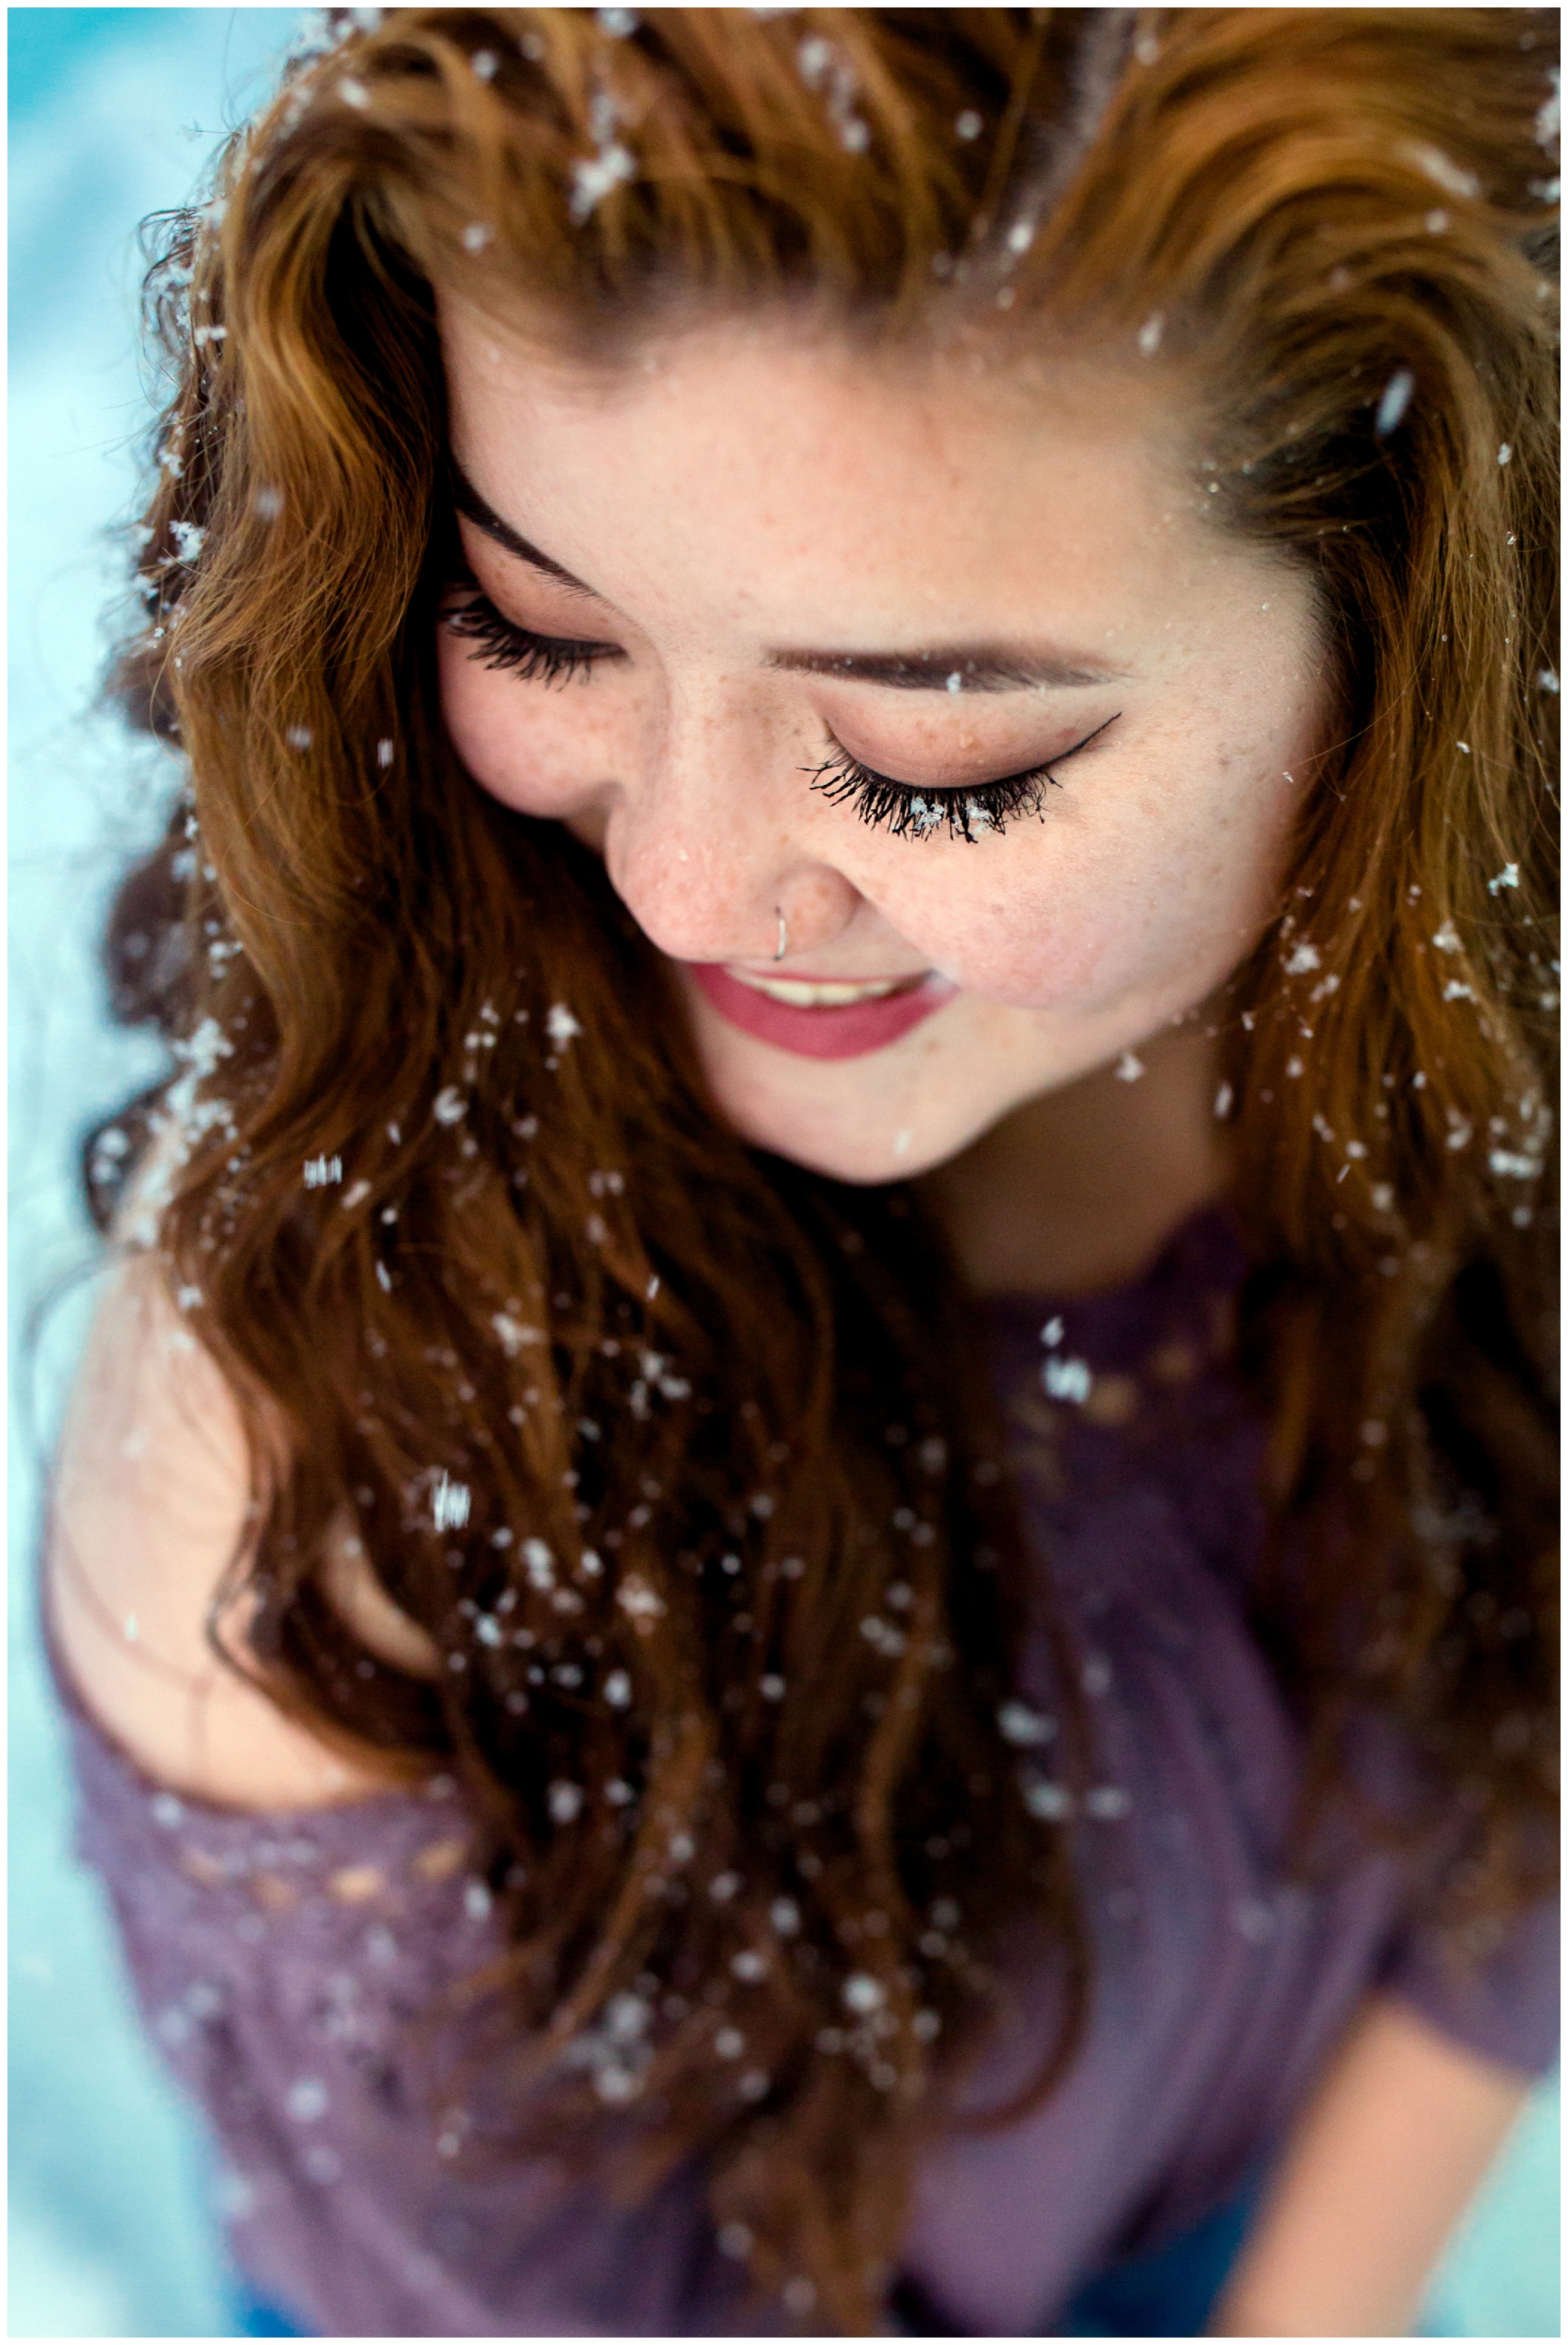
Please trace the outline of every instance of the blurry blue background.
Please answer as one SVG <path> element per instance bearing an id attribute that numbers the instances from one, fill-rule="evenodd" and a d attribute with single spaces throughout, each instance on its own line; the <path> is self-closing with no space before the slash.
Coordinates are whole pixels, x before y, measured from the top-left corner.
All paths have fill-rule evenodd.
<path id="1" fill-rule="evenodd" d="M 107 647 L 105 608 L 123 589 L 124 566 L 111 526 L 126 519 L 137 477 L 137 446 L 152 411 L 135 332 L 138 221 L 187 198 L 223 133 L 256 102 L 303 16 L 299 10 L 19 8 L 8 12 L 10 138 L 10 1175 L 12 1402 L 10 1415 L 10 2334 L 37 2336 L 219 2336 L 229 2330 L 220 2240 L 208 2207 L 208 2167 L 197 2126 L 174 2097 L 133 2018 L 97 1883 L 73 1865 L 62 1737 L 45 1690 L 32 1608 L 39 1468 L 91 1293 L 79 1275 L 95 1255 L 74 1172 L 83 1125 L 158 1071 L 160 1052 L 103 1020 L 93 941 L 116 869 L 158 831 L 172 777 L 167 756 L 88 709 Z M 72 1277 L 77 1282 L 48 1315 L 32 1377 L 20 1365 L 28 1315 Z"/>
<path id="2" fill-rule="evenodd" d="M 221 136 L 261 97 L 304 13 L 293 9 L 13 8 L 9 12 L 11 381 L 10 957 L 11 1041 L 10 1783 L 10 2335 L 200 2336 L 228 2333 L 225 2272 L 199 2129 L 171 2091 L 133 2018 L 96 1882 L 73 1865 L 62 1735 L 46 1691 L 36 1636 L 32 1571 L 44 1459 L 90 1297 L 95 1245 L 76 1193 L 76 1152 L 84 1125 L 158 1071 L 159 1051 L 105 1023 L 94 956 L 96 933 L 116 871 L 158 832 L 174 777 L 167 756 L 90 708 L 109 639 L 105 613 L 123 588 L 123 559 L 112 528 L 129 514 L 150 395 L 137 350 L 137 222 L 187 198 Z M 1557 2097 L 1552 2087 L 1538 2094 L 1441 2274 L 1426 2322 L 1428 2333 L 1499 2337 L 1557 2336 Z M 47 1305 L 33 1365 L 25 1365 L 29 1318 Z"/>

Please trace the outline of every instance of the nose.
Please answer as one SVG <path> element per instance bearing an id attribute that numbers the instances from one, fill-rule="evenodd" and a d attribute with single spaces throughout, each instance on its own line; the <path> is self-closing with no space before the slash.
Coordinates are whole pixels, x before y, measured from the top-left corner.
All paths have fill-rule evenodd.
<path id="1" fill-rule="evenodd" d="M 639 775 L 622 777 L 605 828 L 604 855 L 610 880 L 646 935 L 668 957 L 684 961 L 773 963 L 784 937 L 791 961 L 830 944 L 845 929 L 862 900 L 852 882 L 807 839 L 809 797 L 800 742 L 737 711 L 691 707 L 671 715 Z"/>

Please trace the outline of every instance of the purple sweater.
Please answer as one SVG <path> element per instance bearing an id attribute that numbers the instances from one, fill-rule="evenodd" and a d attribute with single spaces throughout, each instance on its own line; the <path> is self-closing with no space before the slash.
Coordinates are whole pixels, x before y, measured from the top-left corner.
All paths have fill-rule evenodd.
<path id="1" fill-rule="evenodd" d="M 1243 1262 L 1229 1223 L 1212 1211 L 1186 1224 L 1146 1277 L 1116 1293 L 1059 1306 L 1009 1301 L 993 1306 L 996 1366 L 1027 1501 L 1083 1657 L 1103 1776 L 1073 1829 L 1100 1971 L 1090 2034 L 1061 2087 L 1036 2114 L 999 2133 L 949 2137 L 925 2160 L 902 2269 L 957 2333 L 1050 2334 L 1074 2286 L 1117 2257 L 1159 2246 L 1215 2207 L 1275 2151 L 1356 2001 L 1373 1985 L 1398 1995 L 1458 2044 L 1525 2074 L 1551 2065 L 1557 2027 L 1557 1903 L 1544 1903 L 1462 1966 L 1410 1917 L 1411 1885 L 1391 1856 L 1352 1844 L 1330 1879 L 1308 1889 L 1281 1881 L 1279 1852 L 1300 1765 L 1300 1741 L 1242 1614 L 1246 1580 L 1259 1553 L 1260 1432 L 1229 1364 L 1229 1331 Z M 205 2106 L 226 2160 L 225 2201 L 239 2260 L 263 2291 L 325 2335 L 735 2334 L 734 2268 L 718 2253 L 694 2174 L 629 2213 L 539 2165 L 478 2176 L 454 2159 L 464 2114 L 428 2115 L 440 2042 L 415 2043 L 407 2025 L 496 1944 L 485 1886 L 469 1871 L 464 1809 L 448 1780 L 327 1810 L 247 1814 L 178 1798 L 143 1780 L 63 1689 L 80 1783 L 79 1849 L 107 1882 L 142 2010 L 177 2074 Z M 1029 2058 L 1044 1998 L 1022 1974 L 1014 2031 L 999 2038 L 981 2080 L 986 2098 Z M 1398 1781 L 1398 1752 L 1370 1733 L 1369 1776 Z M 1044 1651 L 1030 1648 L 1018 1692 L 1045 1700 Z"/>

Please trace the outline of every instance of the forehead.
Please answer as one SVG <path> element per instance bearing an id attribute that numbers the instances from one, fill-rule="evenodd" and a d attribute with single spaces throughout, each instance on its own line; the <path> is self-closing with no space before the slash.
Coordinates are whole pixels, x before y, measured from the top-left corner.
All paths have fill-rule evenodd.
<path id="1" fill-rule="evenodd" d="M 897 616 L 891 604 L 961 599 L 1002 621 L 1021 596 L 1075 601 L 1106 629 L 1125 622 L 1126 606 L 1187 594 L 1217 565 L 1258 560 L 1209 526 L 1192 478 L 1189 419 L 1169 389 L 1101 365 L 1067 341 L 1022 361 L 976 342 L 888 348 L 802 310 L 702 318 L 630 338 L 608 355 L 574 350 L 565 339 L 501 326 L 470 307 L 441 302 L 454 454 L 490 504 L 547 552 L 609 594 L 653 568 L 697 567 L 746 600 L 820 594 L 824 576 L 885 623 Z"/>
<path id="2" fill-rule="evenodd" d="M 913 455 L 927 465 L 986 469 L 1064 461 L 1090 451 L 1122 472 L 1179 462 L 1180 426 L 1176 403 L 1128 373 L 1098 366 L 1069 341 L 1024 357 L 969 336 L 943 343 L 886 342 L 803 305 L 673 318 L 593 350 L 561 336 L 501 324 L 468 304 L 442 299 L 440 326 L 455 422 L 466 438 L 514 431 L 526 421 L 564 441 L 632 434 L 677 458 L 683 441 L 724 459 L 733 471 L 747 451 L 774 463 L 814 462 L 843 489 L 858 474 L 875 485 Z"/>

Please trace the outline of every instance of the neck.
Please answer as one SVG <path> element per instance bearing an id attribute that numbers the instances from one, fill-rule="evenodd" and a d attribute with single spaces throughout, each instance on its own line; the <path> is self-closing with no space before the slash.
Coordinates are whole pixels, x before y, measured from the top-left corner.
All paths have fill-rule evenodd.
<path id="1" fill-rule="evenodd" d="M 1109 1289 L 1138 1274 L 1183 1220 L 1226 1188 L 1223 1130 L 1212 1114 L 1219 1077 L 1216 1044 L 1203 1034 L 1179 1030 L 1138 1047 L 1145 1073 L 1128 1083 L 1107 1066 L 1024 1104 L 919 1185 L 947 1231 L 967 1284 L 975 1294 L 1027 1293 L 1067 1296 Z"/>

